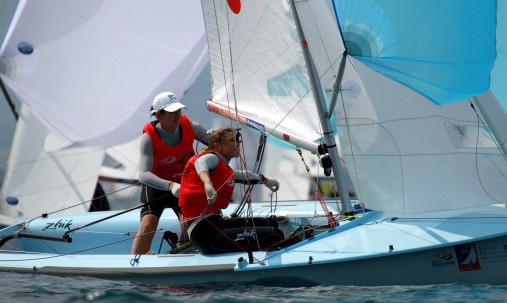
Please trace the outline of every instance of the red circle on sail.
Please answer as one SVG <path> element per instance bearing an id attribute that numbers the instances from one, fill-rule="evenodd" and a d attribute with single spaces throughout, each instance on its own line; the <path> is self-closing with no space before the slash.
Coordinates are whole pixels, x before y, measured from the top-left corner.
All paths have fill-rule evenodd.
<path id="1" fill-rule="evenodd" d="M 240 14 L 239 13 L 241 9 L 241 0 L 227 0 L 227 2 L 232 12 L 236 14 Z"/>

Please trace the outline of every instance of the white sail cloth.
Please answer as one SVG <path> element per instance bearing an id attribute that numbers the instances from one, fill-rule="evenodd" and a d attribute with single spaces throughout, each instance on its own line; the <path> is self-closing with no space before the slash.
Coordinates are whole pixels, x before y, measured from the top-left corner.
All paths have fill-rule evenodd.
<path id="1" fill-rule="evenodd" d="M 153 97 L 161 91 L 171 90 L 182 98 L 208 62 L 201 7 L 198 0 L 176 1 L 157 0 L 146 3 L 142 1 L 90 0 L 43 0 L 39 1 L 20 1 L 11 23 L 7 23 L 16 8 L 15 1 L 1 2 L 0 15 L 7 16 L 0 21 L 0 37 L 5 37 L 0 54 L 0 76 L 13 100 L 21 102 L 22 106 L 1 191 L 0 213 L 10 218 L 30 219 L 44 213 L 68 208 L 65 213 L 88 212 L 90 203 L 78 204 L 92 200 L 100 172 L 110 178 L 137 179 L 137 157 L 118 157 L 121 164 L 114 170 L 102 166 L 105 148 L 130 148 L 129 154 L 138 155 L 137 144 L 121 145 L 132 142 L 141 135 L 142 127 L 149 119 L 149 110 Z M 130 205 L 119 205 L 124 208 Z"/>
<path id="2" fill-rule="evenodd" d="M 507 179 L 507 167 L 501 153 L 487 134 L 483 125 L 478 124 L 478 118 L 466 100 L 448 105 L 437 106 L 421 95 L 371 70 L 355 59 L 349 59 L 347 63 L 338 102 L 333 114 L 338 136 L 358 197 L 369 209 L 405 213 L 464 208 L 504 201 L 506 197 Z M 279 138 L 290 142 L 292 136 L 318 142 L 321 133 L 311 91 L 316 85 L 310 83 L 291 11 L 284 1 L 260 1 L 242 2 L 240 10 L 229 8 L 225 2 L 203 1 L 205 21 L 210 52 L 213 83 L 213 101 L 226 109 L 218 112 L 233 119 L 237 114 L 243 122 L 260 129 L 275 127 L 280 130 Z M 324 89 L 331 96 L 344 46 L 330 6 L 322 1 L 297 1 L 296 5 L 301 18 L 302 25 Z"/>
<path id="3" fill-rule="evenodd" d="M 162 0 L 152 1 L 148 4 L 141 1 L 104 0 L 79 0 L 75 1 L 44 0 L 40 1 L 21 1 L 0 57 L 0 74 L 4 82 L 32 112 L 54 131 L 77 144 L 107 147 L 127 142 L 137 137 L 148 117 L 152 98 L 160 91 L 171 90 L 181 98 L 208 62 L 206 44 L 200 3 L 196 0 L 175 2 Z"/>

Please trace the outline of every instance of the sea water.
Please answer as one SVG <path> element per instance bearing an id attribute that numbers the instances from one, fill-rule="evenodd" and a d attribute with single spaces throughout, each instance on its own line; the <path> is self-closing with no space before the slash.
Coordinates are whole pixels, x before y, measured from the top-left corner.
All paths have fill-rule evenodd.
<path id="1" fill-rule="evenodd" d="M 233 302 L 274 302 L 278 303 L 291 302 L 401 302 L 465 302 L 469 303 L 478 302 L 507 302 L 507 285 L 494 285 L 480 284 L 476 285 L 462 284 L 429 285 L 423 286 L 384 286 L 378 287 L 297 285 L 291 285 L 291 281 L 264 281 L 260 283 L 212 283 L 182 287 L 160 286 L 121 281 L 113 281 L 87 277 L 63 277 L 35 274 L 22 274 L 6 272 L 0 272 L 0 302 L 36 302 L 40 303 L 79 302 L 119 302 L 123 303 L 144 302 L 218 302 L 222 303 Z"/>

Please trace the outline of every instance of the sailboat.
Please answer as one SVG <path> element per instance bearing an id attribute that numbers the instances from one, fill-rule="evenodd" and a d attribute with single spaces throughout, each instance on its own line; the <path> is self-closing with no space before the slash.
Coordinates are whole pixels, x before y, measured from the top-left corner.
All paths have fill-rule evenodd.
<path id="1" fill-rule="evenodd" d="M 8 1 L 2 4 L 0 11 L 3 17 L 0 38 L 3 43 L 0 53 L 0 73 L 3 97 L 10 99 L 16 104 L 21 104 L 16 125 L 16 130 L 0 195 L 0 225 L 10 225 L 39 216 L 44 213 L 65 209 L 64 213 L 73 214 L 106 209 L 125 209 L 138 203 L 139 192 L 137 164 L 138 158 L 138 141 L 143 126 L 149 116 L 150 100 L 161 91 L 171 90 L 182 98 L 208 63 L 204 27 L 198 0 L 177 4 L 154 0 L 148 7 L 136 1 Z M 166 17 L 186 28 L 168 27 Z M 107 204 L 104 208 L 95 202 L 102 200 L 107 192 Z M 189 10 L 198 13 L 183 16 Z"/>
<path id="2" fill-rule="evenodd" d="M 14 225 L 0 231 L 0 270 L 61 275 L 83 275 L 169 285 L 202 283 L 216 281 L 240 282 L 282 278 L 325 285 L 399 285 L 403 284 L 476 283 L 506 284 L 507 280 L 507 228 L 505 139 L 505 112 L 489 85 L 496 54 L 496 19 L 505 4 L 493 0 L 447 1 L 346 1 L 268 1 L 211 1 L 203 0 L 202 5 L 209 48 L 212 79 L 212 97 L 206 106 L 212 111 L 297 147 L 306 159 L 315 153 L 328 175 L 334 177 L 341 204 L 339 217 L 320 217 L 327 230 L 303 238 L 301 242 L 282 249 L 207 255 L 194 251 L 136 256 L 127 254 L 136 226 L 132 212 L 111 213 L 110 217 L 99 217 L 95 214 L 68 216 L 53 215 Z M 280 209 L 252 203 L 248 209 L 256 216 L 281 215 Z M 346 184 L 349 175 L 362 208 L 359 214 L 355 214 Z M 299 203 L 282 206 L 288 214 L 288 229 L 300 223 L 291 217 Z M 178 232 L 177 220 L 163 217 L 164 231 Z M 167 245 L 163 237 L 151 247 L 161 253 Z"/>

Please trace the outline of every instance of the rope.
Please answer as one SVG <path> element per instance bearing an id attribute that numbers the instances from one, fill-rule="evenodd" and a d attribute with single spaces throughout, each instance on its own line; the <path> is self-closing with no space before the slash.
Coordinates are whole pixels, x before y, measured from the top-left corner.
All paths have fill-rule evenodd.
<path id="1" fill-rule="evenodd" d="M 297 151 L 302 161 L 309 176 L 309 178 L 311 182 L 317 197 L 318 202 L 319 201 L 322 208 L 328 220 L 328 223 L 330 227 L 335 227 L 335 223 L 331 213 L 328 208 L 324 200 L 320 190 L 317 184 L 314 179 L 309 167 L 306 162 L 302 154 L 301 148 L 297 148 Z"/>
<path id="2" fill-rule="evenodd" d="M 260 169 L 262 162 L 265 149 L 266 141 L 266 137 L 267 138 L 265 134 L 261 133 L 259 139 L 259 145 L 257 151 L 256 162 L 255 162 L 253 171 L 254 173 L 258 173 Z M 250 184 L 250 182 L 248 182 L 247 190 L 245 192 L 241 201 L 234 211 L 233 214 L 235 214 L 239 216 L 243 211 L 244 207 L 249 199 L 251 202 L 251 195 L 252 191 L 255 186 L 255 184 Z"/>
<path id="3" fill-rule="evenodd" d="M 86 203 L 92 202 L 97 199 L 100 199 L 127 189 L 133 186 L 137 186 L 141 184 L 138 182 L 130 185 L 112 192 L 98 197 L 93 198 L 89 200 L 76 204 L 51 212 L 45 213 L 41 215 L 28 220 L 27 221 L 28 223 L 38 218 L 44 218 L 50 215 L 76 207 L 82 205 Z"/>

